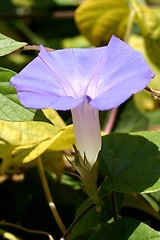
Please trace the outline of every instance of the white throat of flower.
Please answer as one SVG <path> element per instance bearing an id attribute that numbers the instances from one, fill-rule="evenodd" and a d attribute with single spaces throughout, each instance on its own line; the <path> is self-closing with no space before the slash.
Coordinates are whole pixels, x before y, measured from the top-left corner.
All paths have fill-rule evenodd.
<path id="1" fill-rule="evenodd" d="M 77 148 L 79 151 L 83 160 L 85 157 L 87 161 L 80 164 L 85 168 L 86 163 L 87 164 L 87 168 L 91 170 L 98 157 L 98 154 L 101 148 L 101 135 L 99 117 L 98 110 L 93 108 L 91 106 L 86 98 L 83 103 L 79 105 L 75 108 L 71 110 L 74 128 L 76 142 Z"/>

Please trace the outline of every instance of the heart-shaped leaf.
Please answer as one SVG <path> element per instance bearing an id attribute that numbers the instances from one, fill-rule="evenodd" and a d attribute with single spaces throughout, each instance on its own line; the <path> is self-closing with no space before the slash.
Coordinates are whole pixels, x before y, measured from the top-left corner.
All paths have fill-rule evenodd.
<path id="1" fill-rule="evenodd" d="M 160 169 L 160 132 L 138 132 L 140 133 L 126 134 L 122 134 L 118 133 L 116 134 L 112 134 L 103 137 L 103 142 L 102 149 L 100 153 L 100 168 L 103 173 L 108 176 L 103 183 L 103 187 L 109 190 L 120 192 L 140 192 L 144 191 L 148 192 L 152 191 L 156 191 L 160 189 L 159 177 Z"/>

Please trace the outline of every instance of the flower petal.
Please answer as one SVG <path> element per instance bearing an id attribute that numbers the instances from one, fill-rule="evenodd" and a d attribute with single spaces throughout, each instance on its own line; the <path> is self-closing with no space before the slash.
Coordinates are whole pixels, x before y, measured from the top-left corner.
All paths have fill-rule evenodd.
<path id="1" fill-rule="evenodd" d="M 17 91 L 20 101 L 25 107 L 30 108 L 39 109 L 48 108 L 52 108 L 56 110 L 68 110 L 77 106 L 82 102 L 84 98 L 75 99 L 71 96 L 67 96 L 67 95 L 63 88 L 57 80 L 53 75 L 51 70 L 46 66 L 40 57 L 36 57 L 33 61 L 26 66 L 20 73 L 15 76 L 11 78 L 10 85 L 15 87 Z"/>
<path id="2" fill-rule="evenodd" d="M 56 110 L 65 110 L 74 108 L 77 104 L 81 103 L 81 99 L 79 100 L 70 101 L 71 99 L 85 97 L 88 86 L 97 67 L 101 58 L 103 54 L 103 48 L 83 49 L 73 49 L 59 50 L 48 53 L 41 45 L 41 50 L 38 56 L 21 71 L 20 73 L 13 77 L 11 79 L 10 85 L 14 86 L 18 92 L 19 98 L 22 103 L 25 107 L 38 109 L 41 108 L 51 107 Z M 70 98 L 65 98 L 68 96 Z M 62 104 L 60 107 L 60 102 Z"/>
<path id="3" fill-rule="evenodd" d="M 73 97 L 67 96 L 62 97 L 50 95 L 41 94 L 32 92 L 27 92 L 27 94 L 25 94 L 25 92 L 18 91 L 18 96 L 22 104 L 23 105 L 28 108 L 38 109 L 51 108 L 55 110 L 69 110 L 76 107 L 84 101 L 84 100 L 83 96 L 82 98 L 74 99 Z"/>
<path id="4" fill-rule="evenodd" d="M 41 51 L 39 55 L 40 57 L 44 62 L 51 70 L 53 79 L 56 79 L 61 85 L 68 96 L 71 96 L 75 98 L 78 98 L 82 96 L 85 96 L 89 85 L 95 73 L 95 72 L 99 66 L 100 62 L 106 48 L 106 47 L 97 48 L 83 49 L 71 49 L 57 50 L 53 52 L 46 52 L 44 48 L 42 47 L 41 46 Z"/>
<path id="5" fill-rule="evenodd" d="M 154 76 L 154 74 L 148 65 L 145 61 L 141 53 L 135 50 L 125 43 L 113 36 L 108 46 L 106 54 L 103 58 L 97 74 L 97 76 L 99 79 L 97 86 L 97 94 L 96 98 L 89 103 L 94 107 L 100 110 L 107 110 L 118 106 L 129 98 L 132 94 L 142 90 L 146 87 L 146 86 Z"/>

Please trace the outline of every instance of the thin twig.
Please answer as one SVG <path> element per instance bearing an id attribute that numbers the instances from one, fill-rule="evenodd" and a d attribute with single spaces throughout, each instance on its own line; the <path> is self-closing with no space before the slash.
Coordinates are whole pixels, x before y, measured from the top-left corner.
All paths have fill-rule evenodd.
<path id="1" fill-rule="evenodd" d="M 25 46 L 21 49 L 27 51 L 33 50 L 32 51 L 34 50 L 35 51 L 40 51 L 40 46 L 34 45 L 29 45 Z M 55 51 L 54 50 L 54 49 L 46 47 L 45 46 L 46 51 L 51 52 Z"/>
<path id="2" fill-rule="evenodd" d="M 118 220 L 118 212 L 117 203 L 116 196 L 116 192 L 112 191 L 112 203 L 113 215 L 114 221 Z"/>
<path id="3" fill-rule="evenodd" d="M 45 194 L 46 197 L 48 202 L 49 207 L 54 217 L 54 218 L 62 233 L 66 232 L 66 228 L 63 223 L 56 208 L 55 204 L 51 195 L 51 192 L 50 192 L 48 184 L 46 178 L 42 162 L 40 157 L 38 157 L 37 160 L 37 165 L 39 172 L 41 180 Z"/>
<path id="4" fill-rule="evenodd" d="M 160 100 L 160 91 L 156 90 L 153 89 L 147 86 L 146 88 L 145 86 L 145 90 L 146 90 L 151 93 L 153 94 L 151 95 L 155 98 L 153 99 Z"/>
<path id="5" fill-rule="evenodd" d="M 47 235 L 49 239 L 50 240 L 54 240 L 54 238 L 48 233 L 43 231 L 35 230 L 28 229 L 21 226 L 15 225 L 15 224 L 2 221 L 0 221 L 0 226 L 4 227 L 3 226 L 11 227 L 15 229 L 15 228 L 28 233 L 31 234 L 38 234 Z"/>

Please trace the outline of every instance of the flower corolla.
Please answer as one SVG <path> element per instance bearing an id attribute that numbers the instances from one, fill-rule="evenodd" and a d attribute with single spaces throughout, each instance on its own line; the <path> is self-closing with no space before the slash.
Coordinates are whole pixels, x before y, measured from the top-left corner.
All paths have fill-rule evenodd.
<path id="1" fill-rule="evenodd" d="M 16 88 L 21 103 L 26 107 L 36 109 L 51 108 L 55 110 L 71 110 L 73 121 L 77 147 L 82 157 L 86 159 L 87 163 L 87 167 L 91 170 L 95 163 L 101 146 L 101 137 L 98 110 L 107 110 L 115 108 L 131 97 L 131 95 L 144 89 L 154 75 L 152 71 L 144 59 L 141 53 L 135 50 L 119 39 L 113 36 L 108 45 L 104 47 L 85 49 L 70 49 L 58 50 L 51 52 L 47 52 L 43 46 L 41 46 L 39 55 L 18 74 L 11 78 L 10 84 Z"/>

